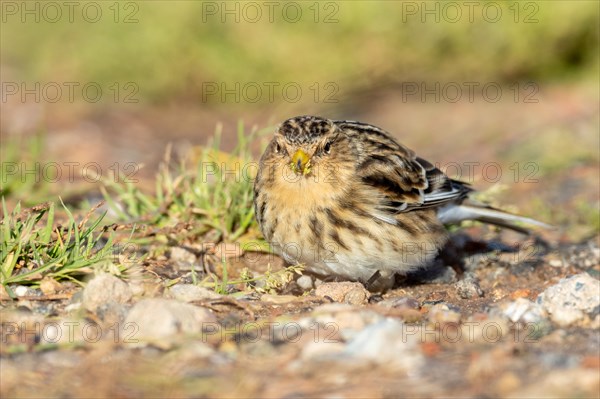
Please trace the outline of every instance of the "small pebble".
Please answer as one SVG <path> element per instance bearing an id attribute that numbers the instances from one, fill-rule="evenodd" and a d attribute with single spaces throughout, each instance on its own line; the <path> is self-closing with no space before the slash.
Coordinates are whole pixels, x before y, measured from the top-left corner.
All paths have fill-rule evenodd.
<path id="1" fill-rule="evenodd" d="M 413 298 L 409 297 L 397 297 L 395 298 L 389 298 L 378 302 L 378 306 L 382 306 L 388 308 L 409 309 L 413 309 L 418 310 L 420 307 L 419 302 Z"/>
<path id="2" fill-rule="evenodd" d="M 135 304 L 127 316 L 124 326 L 135 325 L 135 334 L 131 338 L 137 340 L 146 340 L 150 341 L 167 337 L 181 333 L 197 333 L 201 332 L 204 325 L 208 323 L 216 325 L 216 319 L 213 313 L 207 309 L 170 299 L 155 298 L 153 299 L 145 299 Z"/>
<path id="3" fill-rule="evenodd" d="M 459 309 L 451 305 L 444 303 L 439 303 L 434 305 L 429 308 L 428 316 L 427 316 L 430 321 L 436 323 L 459 323 L 461 318 L 461 314 L 459 311 Z"/>
<path id="4" fill-rule="evenodd" d="M 298 297 L 291 295 L 281 295 L 263 294 L 260 299 L 261 301 L 276 304 L 284 304 L 293 302 L 299 299 L 298 298 Z"/>
<path id="5" fill-rule="evenodd" d="M 369 297 L 369 293 L 362 287 L 356 287 L 347 292 L 344 297 L 344 302 L 353 305 L 359 305 L 365 303 Z"/>
<path id="6" fill-rule="evenodd" d="M 83 296 L 82 303 L 84 308 L 92 312 L 96 312 L 100 308 L 110 303 L 124 304 L 130 301 L 132 297 L 132 293 L 127 283 L 126 283 L 111 274 L 103 273 L 94 277 L 86 286 L 83 291 Z"/>
<path id="7" fill-rule="evenodd" d="M 58 292 L 62 289 L 62 285 L 59 283 L 54 279 L 50 277 L 44 277 L 40 283 L 40 289 L 45 295 L 49 295 L 54 294 Z"/>
<path id="8" fill-rule="evenodd" d="M 313 278 L 307 275 L 301 275 L 296 281 L 296 282 L 300 288 L 306 291 L 310 290 L 314 288 L 314 285 Z"/>
<path id="9" fill-rule="evenodd" d="M 169 288 L 166 296 L 183 302 L 201 301 L 203 300 L 218 299 L 222 297 L 220 294 L 218 294 L 212 290 L 192 284 L 176 284 Z"/>
<path id="10" fill-rule="evenodd" d="M 184 248 L 178 247 L 172 247 L 170 251 L 170 260 L 181 270 L 190 270 L 195 267 L 196 269 L 200 267 L 197 257 L 194 253 Z"/>
<path id="11" fill-rule="evenodd" d="M 318 286 L 315 291 L 315 295 L 321 297 L 328 297 L 332 299 L 336 302 L 342 302 L 357 305 L 366 303 L 370 293 L 365 289 L 363 285 L 357 282 L 331 282 L 327 283 L 324 283 Z"/>
<path id="12" fill-rule="evenodd" d="M 521 321 L 527 323 L 538 323 L 546 320 L 547 314 L 545 310 L 538 304 L 524 298 L 519 298 L 514 301 L 504 305 L 502 307 L 503 314 L 513 322 Z"/>
<path id="13" fill-rule="evenodd" d="M 484 293 L 479 284 L 478 280 L 473 274 L 467 273 L 464 278 L 456 283 L 455 286 L 458 296 L 464 299 L 470 299 L 484 296 Z"/>
<path id="14" fill-rule="evenodd" d="M 550 319 L 561 326 L 568 326 L 578 324 L 585 326 L 595 326 L 600 318 L 597 311 L 600 307 L 600 281 L 592 277 L 586 273 L 581 273 L 561 280 L 556 284 L 549 287 L 537 297 L 537 301 L 550 315 Z"/>
<path id="15" fill-rule="evenodd" d="M 387 318 L 368 326 L 359 332 L 349 341 L 347 346 L 344 351 L 344 354 L 353 358 L 368 360 L 392 368 L 399 368 L 413 372 L 424 364 L 424 356 L 420 349 L 420 337 L 416 334 L 408 334 L 407 329 L 404 323 L 395 319 Z"/>
<path id="16" fill-rule="evenodd" d="M 14 292 L 16 296 L 21 297 L 27 296 L 29 295 L 29 291 L 28 287 L 20 285 L 21 286 L 17 286 L 14 290 Z"/>
<path id="17" fill-rule="evenodd" d="M 316 307 L 313 311 L 310 317 L 300 319 L 299 324 L 306 329 L 314 329 L 316 324 L 322 326 L 327 331 L 326 335 L 334 335 L 339 333 L 342 338 L 346 340 L 351 338 L 367 326 L 380 321 L 385 318 L 378 313 L 373 311 L 341 303 L 331 303 Z"/>

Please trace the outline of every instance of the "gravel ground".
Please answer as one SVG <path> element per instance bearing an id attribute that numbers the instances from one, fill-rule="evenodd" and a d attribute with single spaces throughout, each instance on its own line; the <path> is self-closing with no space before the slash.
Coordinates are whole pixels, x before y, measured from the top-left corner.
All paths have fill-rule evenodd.
<path id="1" fill-rule="evenodd" d="M 252 293 L 242 296 L 222 296 L 202 287 L 180 283 L 165 289 L 159 276 L 155 281 L 124 281 L 108 274 L 98 275 L 81 291 L 64 283 L 56 300 L 41 300 L 46 296 L 40 289 L 16 288 L 22 299 L 2 304 L 2 397 L 103 397 L 107 396 L 234 397 L 302 397 L 325 396 L 348 397 L 428 397 L 432 396 L 485 397 L 597 397 L 599 392 L 600 252 L 597 238 L 580 244 L 545 249 L 533 254 L 528 250 L 513 252 L 494 251 L 467 255 L 458 272 L 440 262 L 432 270 L 403 278 L 395 289 L 382 295 L 369 293 L 359 283 L 325 282 L 301 295 Z M 474 244 L 466 235 L 459 234 L 452 240 L 453 252 Z M 497 241 L 497 234 L 489 232 L 488 244 Z M 293 281 L 290 290 L 300 290 Z"/>

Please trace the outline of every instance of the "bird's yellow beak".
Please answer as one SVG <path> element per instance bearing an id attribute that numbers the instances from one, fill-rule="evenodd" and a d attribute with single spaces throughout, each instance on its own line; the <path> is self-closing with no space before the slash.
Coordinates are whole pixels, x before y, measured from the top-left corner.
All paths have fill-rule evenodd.
<path id="1" fill-rule="evenodd" d="M 307 175 L 310 171 L 310 157 L 302 149 L 298 149 L 292 156 L 292 161 L 290 167 L 295 173 L 300 174 Z"/>

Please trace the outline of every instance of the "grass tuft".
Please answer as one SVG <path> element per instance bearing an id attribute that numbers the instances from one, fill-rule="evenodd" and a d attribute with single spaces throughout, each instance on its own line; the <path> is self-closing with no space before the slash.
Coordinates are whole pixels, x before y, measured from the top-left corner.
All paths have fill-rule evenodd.
<path id="1" fill-rule="evenodd" d="M 231 153 L 221 152 L 221 128 L 217 127 L 212 143 L 206 147 L 195 149 L 185 157 L 177 162 L 172 159 L 170 146 L 167 150 L 164 161 L 159 167 L 159 171 L 156 177 L 154 192 L 146 193 L 139 187 L 130 182 L 119 182 L 109 176 L 101 189 L 109 207 L 120 221 L 139 221 L 162 227 L 192 220 L 198 221 L 193 234 L 200 236 L 211 231 L 213 240 L 231 242 L 258 237 L 253 205 L 253 184 L 258 165 L 253 159 L 249 149 L 252 142 L 267 130 L 254 129 L 246 136 L 242 122 L 238 128 L 237 145 Z"/>
<path id="2" fill-rule="evenodd" d="M 10 287 L 12 284 L 38 285 L 44 277 L 49 277 L 58 280 L 70 280 L 80 284 L 79 277 L 93 272 L 92 266 L 107 262 L 113 253 L 114 237 L 113 233 L 106 234 L 106 228 L 100 226 L 106 212 L 92 220 L 92 215 L 101 204 L 92 208 L 84 218 L 78 223 L 69 209 L 60 201 L 68 219 L 65 226 L 55 224 L 55 204 L 50 202 L 22 210 L 19 203 L 10 214 L 5 201 L 2 197 L 2 205 L 4 217 L 0 222 L 0 282 L 10 296 L 15 297 Z"/>

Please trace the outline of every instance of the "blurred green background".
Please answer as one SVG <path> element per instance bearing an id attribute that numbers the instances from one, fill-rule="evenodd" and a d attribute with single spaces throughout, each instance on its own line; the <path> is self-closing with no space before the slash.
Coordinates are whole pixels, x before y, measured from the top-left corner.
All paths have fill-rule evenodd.
<path id="1" fill-rule="evenodd" d="M 339 82 L 345 92 L 355 93 L 405 81 L 475 81 L 490 80 L 508 83 L 523 80 L 555 80 L 581 78 L 583 74 L 596 76 L 598 65 L 598 3 L 594 1 L 514 1 L 440 2 L 380 1 L 298 2 L 212 2 L 191 1 L 103 2 L 76 2 L 70 16 L 68 6 L 50 7 L 42 2 L 36 16 L 34 2 L 3 2 L 2 57 L 4 72 L 17 81 L 59 81 L 98 82 L 105 88 L 116 82 L 136 82 L 140 89 L 138 98 L 158 104 L 175 99 L 202 101 L 202 82 Z M 57 9 L 61 17 L 54 23 Z"/>

